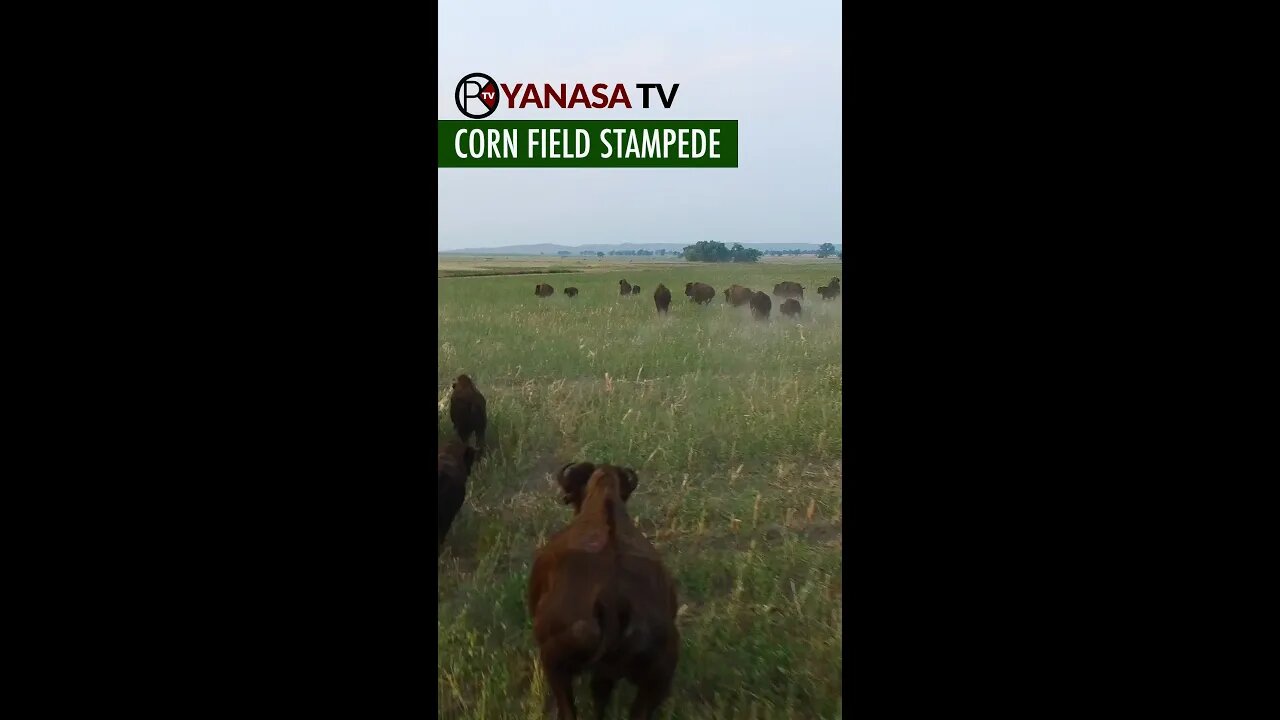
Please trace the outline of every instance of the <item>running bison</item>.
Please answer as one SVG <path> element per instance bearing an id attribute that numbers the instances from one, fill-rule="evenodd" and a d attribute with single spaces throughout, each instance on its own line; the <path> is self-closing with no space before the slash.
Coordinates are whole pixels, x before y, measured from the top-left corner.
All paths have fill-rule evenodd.
<path id="1" fill-rule="evenodd" d="M 635 295 L 639 295 L 641 291 L 641 287 L 639 285 L 636 285 L 632 286 L 632 294 Z"/>
<path id="2" fill-rule="evenodd" d="M 468 375 L 462 374 L 453 382 L 450 403 L 450 417 L 461 440 L 466 443 L 474 432 L 476 439 L 476 443 L 479 448 L 483 448 L 487 423 L 486 402 L 485 398 L 476 387 Z"/>
<path id="3" fill-rule="evenodd" d="M 840 295 L 840 291 L 839 287 L 822 286 L 818 290 L 819 294 L 823 297 L 824 300 L 831 300 Z"/>
<path id="4" fill-rule="evenodd" d="M 724 291 L 726 301 L 732 306 L 737 307 L 749 303 L 753 293 L 751 289 L 734 283 L 729 289 Z"/>
<path id="5" fill-rule="evenodd" d="M 535 296 L 544 298 L 552 296 L 554 293 L 554 288 L 548 284 L 540 283 L 535 286 Z"/>
<path id="6" fill-rule="evenodd" d="M 671 300 L 671 293 L 663 284 L 659 284 L 654 294 L 654 299 L 658 314 L 663 314 L 668 313 Z"/>
<path id="7" fill-rule="evenodd" d="M 438 449 L 438 558 L 442 551 L 443 543 L 452 523 L 464 502 L 466 493 L 466 481 L 476 456 L 476 450 L 451 437 L 442 448 Z"/>
<path id="8" fill-rule="evenodd" d="M 796 298 L 803 299 L 803 288 L 799 283 L 785 281 L 776 285 L 773 291 L 773 295 L 785 298 Z"/>
<path id="9" fill-rule="evenodd" d="M 780 308 L 781 314 L 788 316 L 800 317 L 802 312 L 801 304 L 796 300 L 792 298 L 784 301 Z"/>
<path id="10" fill-rule="evenodd" d="M 571 298 L 576 296 L 579 291 L 576 287 L 566 287 L 563 291 L 565 295 Z"/>
<path id="11" fill-rule="evenodd" d="M 603 718 L 617 681 L 624 678 L 638 687 L 629 717 L 652 719 L 669 694 L 679 656 L 680 638 L 675 622 L 678 608 L 674 582 L 656 550 L 629 518 L 625 504 L 639 482 L 636 472 L 630 468 L 579 462 L 562 468 L 558 478 L 565 503 L 574 506 L 574 517 L 566 527 L 552 536 L 536 555 L 530 576 L 528 604 L 541 663 L 560 718 L 577 718 L 572 686 L 574 677 L 589 672 L 596 716 Z"/>
<path id="12" fill-rule="evenodd" d="M 840 279 L 836 277 L 833 277 L 828 285 L 829 288 L 834 288 L 837 292 L 840 291 L 841 287 Z"/>
<path id="13" fill-rule="evenodd" d="M 768 295 L 760 291 L 756 291 L 751 297 L 750 304 L 752 315 L 755 319 L 768 321 L 771 308 L 771 301 Z"/>
<path id="14" fill-rule="evenodd" d="M 620 290 L 620 295 L 625 296 L 631 294 L 631 286 L 625 279 L 619 280 Z"/>
<path id="15" fill-rule="evenodd" d="M 715 293 L 714 288 L 706 284 L 699 282 L 686 283 L 685 294 L 694 302 L 700 304 L 709 304 L 714 299 Z"/>

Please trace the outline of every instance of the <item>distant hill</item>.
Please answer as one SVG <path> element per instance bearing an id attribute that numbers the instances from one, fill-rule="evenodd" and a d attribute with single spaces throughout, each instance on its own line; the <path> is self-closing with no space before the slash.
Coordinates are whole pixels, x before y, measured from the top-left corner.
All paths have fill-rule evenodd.
<path id="1" fill-rule="evenodd" d="M 438 254 L 492 255 L 555 255 L 561 251 L 566 251 L 572 255 L 578 255 L 583 252 L 608 252 L 612 250 L 646 250 L 653 251 L 664 249 L 671 253 L 680 253 L 685 247 L 695 242 L 677 243 L 656 243 L 589 244 L 578 246 L 570 246 L 546 243 L 485 248 L 473 248 L 443 251 L 438 251 Z M 821 243 L 741 243 L 744 247 L 757 249 L 763 251 L 800 250 L 815 251 L 820 247 Z M 842 250 L 842 243 L 833 243 L 838 252 Z M 724 243 L 732 247 L 733 242 Z"/>

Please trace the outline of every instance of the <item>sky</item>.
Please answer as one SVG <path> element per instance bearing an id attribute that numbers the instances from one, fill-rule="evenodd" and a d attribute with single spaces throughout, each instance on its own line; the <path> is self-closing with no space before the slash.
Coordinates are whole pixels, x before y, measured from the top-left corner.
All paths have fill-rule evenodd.
<path id="1" fill-rule="evenodd" d="M 452 96 L 459 79 L 473 72 L 487 73 L 499 83 L 573 84 L 624 83 L 634 109 L 510 110 L 503 101 L 491 119 L 735 119 L 739 121 L 739 168 L 438 168 L 438 250 L 541 243 L 564 244 L 697 241 L 841 243 L 841 109 L 843 100 L 841 58 L 841 7 L 839 1 L 758 3 L 750 0 L 623 3 L 562 0 L 544 3 L 508 0 L 440 0 L 437 118 L 463 120 Z M 636 83 L 681 84 L 672 107 L 665 110 L 651 91 L 651 109 L 641 109 Z"/>

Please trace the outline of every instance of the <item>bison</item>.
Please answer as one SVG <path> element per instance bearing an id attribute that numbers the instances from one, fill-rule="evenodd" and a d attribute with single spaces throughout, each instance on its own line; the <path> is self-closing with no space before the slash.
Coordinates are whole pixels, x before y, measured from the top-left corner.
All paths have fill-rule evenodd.
<path id="1" fill-rule="evenodd" d="M 466 491 L 466 480 L 476 456 L 476 451 L 458 440 L 450 438 L 443 447 L 438 449 L 438 558 L 442 550 L 444 540 L 465 499 Z"/>
<path id="2" fill-rule="evenodd" d="M 620 295 L 625 296 L 631 294 L 631 285 L 624 279 L 619 280 L 620 290 Z"/>
<path id="3" fill-rule="evenodd" d="M 554 293 L 554 288 L 548 284 L 540 283 L 535 286 L 535 296 L 544 298 L 552 296 Z"/>
<path id="4" fill-rule="evenodd" d="M 654 300 L 658 313 L 668 313 L 671 300 L 671 293 L 663 284 L 659 284 L 654 294 Z"/>
<path id="5" fill-rule="evenodd" d="M 638 687 L 630 718 L 656 718 L 658 708 L 669 694 L 679 655 L 680 638 L 675 621 L 678 609 L 675 584 L 655 548 L 634 525 L 627 512 L 626 502 L 639 483 L 634 469 L 583 462 L 566 465 L 557 476 L 564 502 L 574 507 L 574 517 L 566 527 L 551 537 L 536 555 L 530 577 L 528 603 L 541 662 L 559 718 L 577 718 L 572 686 L 574 676 L 590 672 L 592 693 L 597 716 L 603 718 L 617 681 L 624 678 Z"/>
<path id="6" fill-rule="evenodd" d="M 632 294 L 635 295 L 639 295 L 641 291 L 641 287 L 638 285 L 633 285 L 632 288 Z"/>
<path id="7" fill-rule="evenodd" d="M 823 286 L 818 289 L 820 296 L 822 296 L 824 300 L 831 300 L 840 295 L 840 291 L 838 287 Z"/>
<path id="8" fill-rule="evenodd" d="M 759 320 L 768 320 L 771 309 L 771 301 L 768 295 L 760 291 L 756 291 L 752 296 L 750 302 L 750 306 L 753 317 Z"/>
<path id="9" fill-rule="evenodd" d="M 796 282 L 785 281 L 776 285 L 773 291 L 773 295 L 785 298 L 796 298 L 803 299 L 803 287 Z"/>
<path id="10" fill-rule="evenodd" d="M 566 287 L 563 291 L 566 296 L 571 298 L 576 296 L 579 291 L 576 287 Z"/>
<path id="11" fill-rule="evenodd" d="M 833 288 L 838 292 L 841 288 L 840 279 L 836 277 L 833 277 L 827 287 Z"/>
<path id="12" fill-rule="evenodd" d="M 706 284 L 699 282 L 686 283 L 685 293 L 694 303 L 705 304 L 709 304 L 714 299 L 715 293 L 714 288 Z"/>
<path id="13" fill-rule="evenodd" d="M 486 402 L 485 398 L 476 387 L 468 375 L 462 374 L 453 382 L 450 403 L 450 417 L 459 436 L 464 443 L 475 433 L 477 446 L 483 448 L 487 423 Z"/>
<path id="14" fill-rule="evenodd" d="M 800 303 L 796 300 L 792 298 L 784 301 L 780 308 L 782 315 L 799 317 L 802 313 L 802 308 Z"/>
<path id="15" fill-rule="evenodd" d="M 734 283 L 729 289 L 724 291 L 726 301 L 733 306 L 738 307 L 748 303 L 754 292 L 749 288 Z"/>

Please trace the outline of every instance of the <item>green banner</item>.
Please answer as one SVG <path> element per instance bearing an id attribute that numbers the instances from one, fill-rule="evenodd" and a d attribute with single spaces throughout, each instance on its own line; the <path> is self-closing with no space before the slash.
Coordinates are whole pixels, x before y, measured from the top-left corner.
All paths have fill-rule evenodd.
<path id="1" fill-rule="evenodd" d="M 588 168 L 609 167 L 738 168 L 738 122 L 734 120 L 590 121 L 550 120 L 540 121 L 438 120 L 438 167 L 571 167 Z"/>

